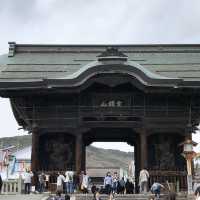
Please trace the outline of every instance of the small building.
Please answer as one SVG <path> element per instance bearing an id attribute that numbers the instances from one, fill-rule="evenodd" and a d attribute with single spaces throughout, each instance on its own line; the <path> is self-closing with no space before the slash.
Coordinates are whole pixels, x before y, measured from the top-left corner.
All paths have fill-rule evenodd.
<path id="1" fill-rule="evenodd" d="M 13 168 L 13 175 L 16 177 L 20 176 L 18 175 L 23 175 L 23 173 L 27 170 L 25 169 L 30 169 L 31 165 L 31 145 L 13 153 L 13 155 L 15 159 L 14 165 Z"/>
<path id="2" fill-rule="evenodd" d="M 2 179 L 6 179 L 9 178 L 9 174 L 12 170 L 11 165 L 10 167 L 10 163 L 14 162 L 13 161 L 13 157 L 12 154 L 13 150 L 14 152 L 15 146 L 10 146 L 0 149 L 0 171 Z"/>
<path id="3" fill-rule="evenodd" d="M 87 167 L 86 170 L 92 181 L 92 183 L 99 185 L 102 185 L 104 180 L 105 175 L 106 177 L 107 172 L 110 172 L 112 176 L 116 171 L 117 173 L 118 174 L 120 179 L 123 177 L 126 178 L 128 177 L 128 171 L 125 169 L 118 167 Z"/>
<path id="4" fill-rule="evenodd" d="M 19 177 L 19 175 L 23 175 L 26 170 L 26 169 L 30 169 L 31 163 L 31 146 L 29 146 L 22 149 L 14 151 L 14 150 L 9 152 L 9 157 L 8 162 L 6 167 L 2 160 L 2 158 L 0 163 L 1 165 L 0 171 L 2 178 L 2 179 L 6 179 L 8 173 L 8 179 L 15 179 Z M 6 156 L 4 155 L 0 157 L 3 158 Z M 5 160 L 4 158 L 3 160 Z"/>

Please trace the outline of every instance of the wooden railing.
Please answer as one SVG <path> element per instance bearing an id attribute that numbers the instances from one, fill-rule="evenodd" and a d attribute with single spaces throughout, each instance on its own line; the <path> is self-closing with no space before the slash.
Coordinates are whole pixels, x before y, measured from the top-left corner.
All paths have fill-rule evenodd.
<path id="1" fill-rule="evenodd" d="M 20 194 L 22 191 L 22 178 L 18 178 L 20 179 L 5 180 L 3 182 L 1 193 L 2 194 Z"/>
<path id="2" fill-rule="evenodd" d="M 181 191 L 185 191 L 187 188 L 187 173 L 184 171 L 167 171 L 155 170 L 151 170 L 150 172 L 149 170 L 150 178 L 150 185 L 151 185 L 155 182 L 159 182 L 165 184 L 166 184 L 167 181 L 173 188 L 173 190 L 177 191 L 177 192 Z"/>

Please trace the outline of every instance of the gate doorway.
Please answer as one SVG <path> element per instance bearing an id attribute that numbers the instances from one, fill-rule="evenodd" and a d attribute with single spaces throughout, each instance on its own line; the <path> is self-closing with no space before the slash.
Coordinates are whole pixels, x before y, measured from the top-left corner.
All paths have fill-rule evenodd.
<path id="1" fill-rule="evenodd" d="M 112 177 L 117 171 L 118 180 L 121 180 L 123 176 L 126 182 L 127 178 L 128 179 L 133 183 L 135 184 L 135 170 L 134 151 L 134 147 L 124 142 L 95 142 L 90 145 L 86 147 L 86 170 L 89 175 L 91 178 L 92 182 L 96 185 L 103 185 L 103 181 L 105 176 L 107 172 L 111 172 Z"/>
<path id="2" fill-rule="evenodd" d="M 138 134 L 131 129 L 127 128 L 95 128 L 88 132 L 83 135 L 83 138 L 86 151 L 85 169 L 86 169 L 89 175 L 93 177 L 93 182 L 102 185 L 103 183 L 103 179 L 108 171 L 110 171 L 112 175 L 116 172 L 118 172 L 119 178 L 123 177 L 127 180 L 128 179 L 132 181 L 136 186 L 138 182 L 138 176 L 140 169 L 140 152 L 138 149 L 139 139 Z M 104 145 L 103 148 L 107 143 L 107 146 L 110 145 L 110 147 L 106 149 L 99 149 L 93 145 L 98 144 Z M 126 152 L 120 151 L 120 145 L 126 146 L 131 152 Z M 118 145 L 118 150 L 114 150 L 111 145 Z M 96 155 L 99 154 L 99 156 Z"/>

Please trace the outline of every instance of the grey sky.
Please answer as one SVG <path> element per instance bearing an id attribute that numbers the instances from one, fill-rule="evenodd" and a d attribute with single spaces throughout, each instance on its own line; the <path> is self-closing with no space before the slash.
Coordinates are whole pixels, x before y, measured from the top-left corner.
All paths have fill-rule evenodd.
<path id="1" fill-rule="evenodd" d="M 1 0 L 0 15 L 1 32 L 0 43 L 0 53 L 7 52 L 7 41 L 16 41 L 20 43 L 198 43 L 200 30 L 199 22 L 200 18 L 200 0 L 174 0 L 170 2 L 169 0 L 72 0 L 13 0 Z"/>
<path id="2" fill-rule="evenodd" d="M 200 43 L 200 1 L 198 0 L 117 0 L 26 0 L 0 0 L 0 54 L 8 53 L 8 41 L 15 41 L 18 43 L 52 43 L 73 44 L 86 43 L 107 44 L 125 43 L 129 44 L 142 43 Z M 19 134 L 17 127 L 12 115 L 7 101 L 0 99 L 0 116 L 1 126 L 0 137 Z"/>

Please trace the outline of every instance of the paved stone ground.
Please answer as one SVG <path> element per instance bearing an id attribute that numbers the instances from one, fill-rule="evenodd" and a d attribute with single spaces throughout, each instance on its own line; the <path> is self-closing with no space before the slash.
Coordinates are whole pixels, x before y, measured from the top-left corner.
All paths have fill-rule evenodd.
<path id="1" fill-rule="evenodd" d="M 48 196 L 47 194 L 31 194 L 29 195 L 0 195 L 0 200 L 45 200 L 49 197 Z"/>
<path id="2" fill-rule="evenodd" d="M 0 195 L 0 200 L 47 200 L 49 196 L 49 194 L 34 194 L 26 195 L 22 194 L 24 195 Z M 147 200 L 148 198 L 148 196 L 140 195 L 117 195 L 116 197 L 115 195 L 115 200 Z M 93 199 L 93 195 L 89 194 L 89 195 L 77 194 L 75 199 L 75 196 L 71 196 L 70 200 L 91 200 Z M 178 195 L 177 200 L 193 200 L 196 199 L 192 196 L 190 197 L 186 197 L 185 195 L 183 196 L 179 196 Z M 108 196 L 107 195 L 103 195 L 101 196 L 102 200 L 108 200 Z M 160 199 L 163 200 L 163 198 Z"/>

